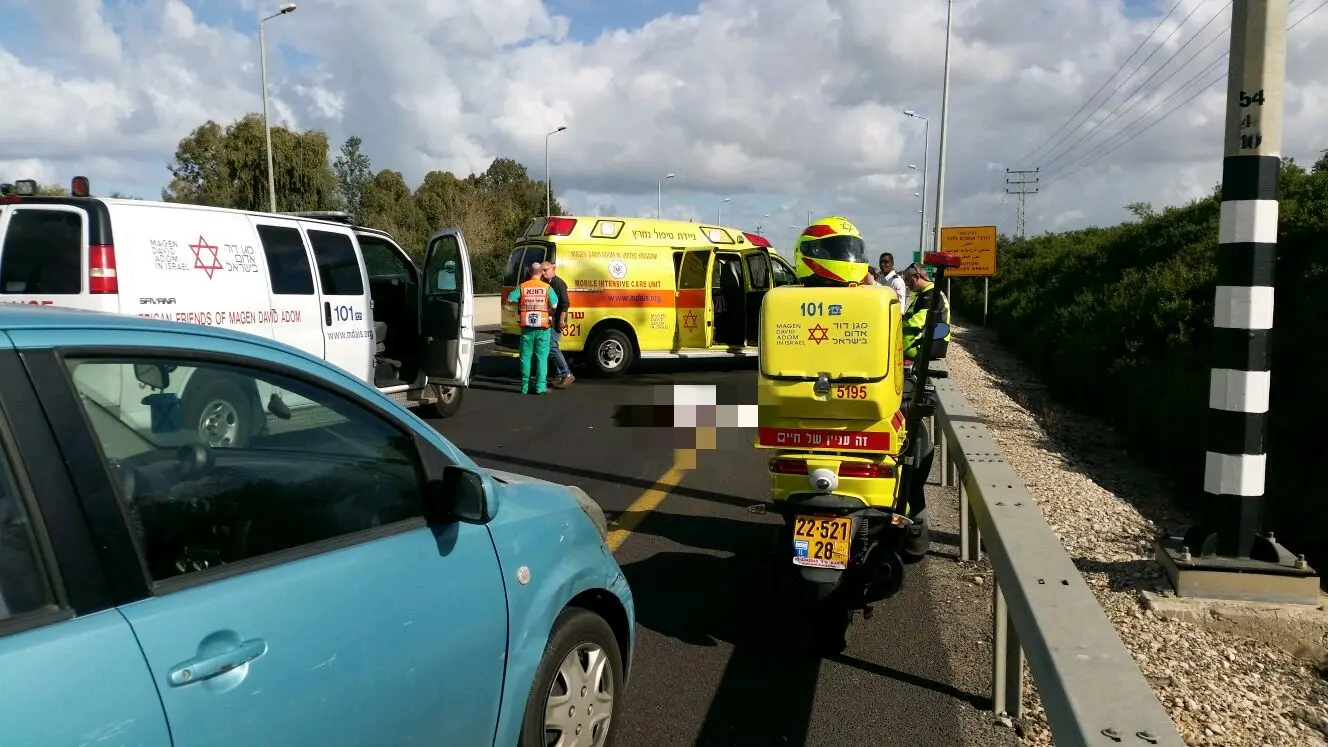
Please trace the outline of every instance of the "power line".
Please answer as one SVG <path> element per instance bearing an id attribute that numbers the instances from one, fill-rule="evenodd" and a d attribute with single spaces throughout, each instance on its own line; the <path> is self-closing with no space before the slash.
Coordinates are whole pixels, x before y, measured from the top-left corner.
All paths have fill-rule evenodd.
<path id="1" fill-rule="evenodd" d="M 1150 112 L 1155 110 L 1170 97 L 1163 97 L 1163 99 L 1142 115 L 1124 126 L 1124 127 L 1070 160 L 1061 170 L 1071 169 L 1077 164 L 1090 157 L 1121 136 L 1124 132 L 1137 123 Z M 1209 47 L 1225 37 L 1219 34 L 1149 91 L 1138 98 L 1113 121 L 1118 120 L 1141 103 L 1154 94 L 1171 79 L 1187 67 Z M 1185 90 L 1188 85 L 1203 75 L 1213 66 L 1211 62 L 1208 67 L 1175 90 L 1170 96 L 1174 96 Z M 1225 53 L 1217 58 L 1218 63 L 1229 53 Z"/>
<path id="2" fill-rule="evenodd" d="M 1119 142 L 1115 146 L 1078 166 L 1057 176 L 1046 183 L 1048 187 L 1093 165 L 1135 139 L 1183 107 L 1226 77 L 1228 72 L 1224 71 L 1218 76 L 1201 87 L 1177 106 L 1173 107 L 1138 131 L 1130 138 Z M 1193 82 L 1206 74 L 1228 57 L 1229 51 L 1220 56 L 1188 81 L 1180 86 L 1171 96 L 1163 99 L 1111 138 L 1116 139 L 1131 127 L 1146 118 L 1163 104 L 1190 86 Z M 1328 0 L 1323 0 L 1320 4 L 1312 9 L 1298 20 L 1287 27 L 1290 31 L 1328 5 Z M 1297 0 L 1292 7 L 1305 4 L 1308 0 Z"/>
<path id="3" fill-rule="evenodd" d="M 1097 125 L 1068 147 L 1063 149 L 1048 162 L 1041 165 L 1047 169 L 1062 158 L 1087 139 L 1103 130 L 1118 119 L 1117 112 L 1134 96 L 1131 94 L 1119 102 L 1113 110 Z M 1187 41 L 1135 89 L 1141 90 L 1160 73 L 1182 52 L 1200 36 L 1231 4 L 1231 0 L 1227 0 L 1226 4 L 1212 17 Z M 1148 94 L 1144 94 L 1138 98 L 1134 98 L 1135 103 L 1131 105 L 1130 110 Z"/>
<path id="4" fill-rule="evenodd" d="M 1202 3 L 1198 3 L 1179 23 L 1139 64 L 1133 71 L 1119 82 L 1109 95 L 1090 111 L 1075 129 L 1067 130 L 1057 143 L 1051 145 L 1046 152 L 1054 150 L 1060 142 L 1062 142 L 1076 134 L 1077 130 L 1087 124 L 1094 114 L 1098 111 L 1116 95 L 1158 52 L 1162 50 L 1166 43 L 1181 30 L 1191 17 L 1202 7 Z"/>
<path id="5" fill-rule="evenodd" d="M 1182 5 L 1185 0 L 1177 0 L 1177 2 L 1149 33 L 1130 56 L 1126 58 L 1111 76 L 1105 80 L 1098 90 L 1086 100 L 1080 106 L 1044 143 L 1019 159 L 1014 159 L 1016 163 L 1027 162 L 1039 152 L 1077 118 L 1080 113 L 1093 101 L 1147 44 L 1166 21 Z"/>

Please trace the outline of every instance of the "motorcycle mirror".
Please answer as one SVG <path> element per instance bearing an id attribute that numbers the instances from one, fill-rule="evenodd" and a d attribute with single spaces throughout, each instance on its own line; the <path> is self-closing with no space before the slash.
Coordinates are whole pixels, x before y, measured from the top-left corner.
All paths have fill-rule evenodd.
<path id="1" fill-rule="evenodd" d="M 962 262 L 961 258 L 957 255 L 943 252 L 932 252 L 924 255 L 923 260 L 923 264 L 932 267 L 957 268 L 961 266 Z"/>

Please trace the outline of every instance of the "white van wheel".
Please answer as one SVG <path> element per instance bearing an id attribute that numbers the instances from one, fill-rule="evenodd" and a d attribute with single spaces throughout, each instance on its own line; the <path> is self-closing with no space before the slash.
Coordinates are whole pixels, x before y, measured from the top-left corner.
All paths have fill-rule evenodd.
<path id="1" fill-rule="evenodd" d="M 627 370 L 633 361 L 634 349 L 631 340 L 619 329 L 607 328 L 596 334 L 590 348 L 588 359 L 595 371 L 604 376 L 611 377 L 619 375 Z"/>
<path id="2" fill-rule="evenodd" d="M 201 387 L 187 393 L 182 414 L 184 427 L 196 431 L 200 443 L 216 448 L 246 448 L 255 434 L 254 407 L 242 389 L 233 382 L 219 380 L 206 383 Z"/>
<path id="3" fill-rule="evenodd" d="M 431 385 L 436 400 L 420 409 L 426 418 L 442 419 L 452 417 L 459 411 L 464 395 L 464 388 L 459 386 L 439 385 Z"/>

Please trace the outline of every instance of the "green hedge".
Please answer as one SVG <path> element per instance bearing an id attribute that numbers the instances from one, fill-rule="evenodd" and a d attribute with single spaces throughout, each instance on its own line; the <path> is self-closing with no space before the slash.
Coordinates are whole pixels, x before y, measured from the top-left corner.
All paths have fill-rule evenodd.
<path id="1" fill-rule="evenodd" d="M 1217 189 L 1210 196 L 1157 214 L 1141 203 L 1129 207 L 1140 220 L 1106 228 L 1091 228 L 1018 240 L 1001 237 L 998 243 L 998 276 L 991 279 L 988 325 L 999 332 L 1001 343 L 1031 365 L 1062 402 L 1113 422 L 1139 454 L 1175 478 L 1182 505 L 1193 510 L 1201 502 L 1219 213 Z M 1328 339 L 1328 155 L 1308 171 L 1287 160 L 1282 169 L 1269 451 L 1269 481 L 1265 525 L 1296 551 L 1305 552 L 1323 568 L 1328 564 L 1328 491 L 1313 470 L 1319 466 L 1318 438 L 1328 417 L 1328 355 L 1322 354 Z M 954 279 L 955 312 L 969 321 L 982 319 L 982 280 Z"/>

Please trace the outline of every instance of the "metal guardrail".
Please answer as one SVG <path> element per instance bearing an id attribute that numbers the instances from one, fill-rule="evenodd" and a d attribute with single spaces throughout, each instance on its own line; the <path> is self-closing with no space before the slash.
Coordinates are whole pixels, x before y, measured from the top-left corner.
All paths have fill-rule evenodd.
<path id="1" fill-rule="evenodd" d="M 1026 656 L 1057 747 L 1117 747 L 1121 745 L 1184 747 L 1183 740 L 1097 600 L 1043 516 L 1042 511 L 1008 463 L 984 424 L 954 383 L 947 378 L 934 380 L 939 401 L 935 417 L 942 486 L 960 483 L 961 559 L 976 560 L 985 548 L 994 567 L 993 711 L 1017 718 L 1022 715 L 1023 663 Z"/>

